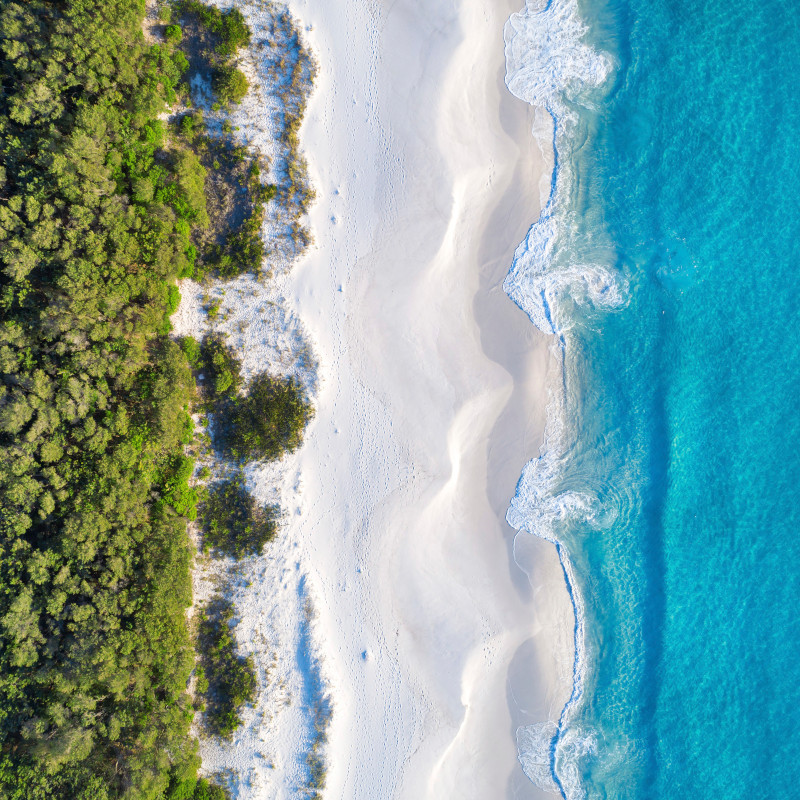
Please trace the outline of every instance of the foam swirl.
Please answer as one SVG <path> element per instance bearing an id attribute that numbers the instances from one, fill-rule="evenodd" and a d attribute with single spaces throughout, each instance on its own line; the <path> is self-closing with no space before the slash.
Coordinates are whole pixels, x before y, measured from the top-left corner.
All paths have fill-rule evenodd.
<path id="1" fill-rule="evenodd" d="M 628 289 L 624 278 L 603 265 L 555 258 L 566 225 L 561 208 L 566 206 L 572 179 L 569 163 L 560 163 L 558 154 L 567 148 L 579 118 L 578 109 L 587 102 L 587 91 L 604 85 L 613 67 L 609 57 L 592 49 L 585 41 L 586 28 L 578 13 L 577 0 L 552 0 L 543 6 L 529 0 L 524 10 L 511 16 L 504 29 L 507 87 L 517 97 L 548 112 L 552 118 L 554 165 L 549 201 L 515 252 L 513 263 L 504 283 L 504 290 L 541 331 L 557 336 L 555 367 L 561 380 L 552 381 L 544 441 L 539 456 L 526 464 L 507 514 L 508 522 L 522 534 L 534 534 L 555 543 L 575 616 L 573 690 L 558 720 L 520 728 L 517 732 L 518 756 L 526 775 L 542 789 L 560 794 L 566 800 L 586 796 L 580 781 L 582 759 L 596 749 L 594 735 L 569 725 L 583 694 L 585 679 L 584 608 L 569 555 L 558 535 L 560 527 L 574 519 L 598 528 L 613 523 L 614 510 L 602 509 L 592 491 L 559 491 L 558 482 L 567 446 L 566 332 L 573 326 L 577 309 L 608 310 L 624 305 Z"/>
<path id="2" fill-rule="evenodd" d="M 505 291 L 542 332 L 558 334 L 571 327 L 574 306 L 599 309 L 624 305 L 628 287 L 623 279 L 602 265 L 579 263 L 553 268 L 553 255 L 560 238 L 563 226 L 560 210 L 572 179 L 568 163 L 560 163 L 558 155 L 578 120 L 576 109 L 588 102 L 587 90 L 605 84 L 613 66 L 609 57 L 584 44 L 586 29 L 579 15 L 576 0 L 551 0 L 541 11 L 529 0 L 524 10 L 511 16 L 505 27 L 506 85 L 513 94 L 531 105 L 545 109 L 552 116 L 554 164 L 550 195 L 538 221 L 533 224 L 515 253 L 511 269 L 504 283 Z"/>

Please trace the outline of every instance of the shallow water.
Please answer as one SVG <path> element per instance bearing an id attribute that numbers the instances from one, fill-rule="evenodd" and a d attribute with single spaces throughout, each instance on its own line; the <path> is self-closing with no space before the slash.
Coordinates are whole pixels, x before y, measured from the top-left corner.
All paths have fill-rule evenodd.
<path id="1" fill-rule="evenodd" d="M 800 25 L 794 4 L 779 0 L 744 5 L 721 0 L 592 0 L 579 6 L 554 0 L 506 29 L 510 89 L 526 100 L 546 105 L 556 120 L 557 175 L 550 206 L 521 247 L 507 285 L 510 294 L 553 339 L 563 354 L 563 380 L 554 384 L 549 432 L 542 455 L 528 466 L 508 518 L 516 526 L 562 543 L 584 625 L 577 633 L 576 692 L 559 725 L 520 738 L 533 776 L 568 798 L 800 797 L 800 626 L 794 600 L 800 595 L 800 419 L 797 412 L 800 395 L 800 257 Z M 541 71 L 550 70 L 551 85 L 542 91 Z"/>

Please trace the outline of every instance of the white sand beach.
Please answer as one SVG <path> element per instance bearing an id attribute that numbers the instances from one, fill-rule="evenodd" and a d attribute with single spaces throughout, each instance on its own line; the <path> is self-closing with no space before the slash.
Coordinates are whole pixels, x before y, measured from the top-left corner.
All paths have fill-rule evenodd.
<path id="1" fill-rule="evenodd" d="M 279 309 L 294 342 L 304 328 L 320 363 L 312 381 L 317 411 L 300 452 L 250 478 L 259 499 L 279 499 L 291 513 L 265 556 L 245 563 L 235 595 L 239 644 L 255 657 L 262 693 L 231 743 L 201 743 L 205 772 L 226 771 L 238 798 L 290 798 L 301 781 L 313 694 L 330 693 L 334 711 L 327 744 L 327 797 L 335 800 L 536 798 L 543 795 L 522 774 L 514 741 L 517 726 L 558 718 L 571 687 L 573 615 L 555 549 L 543 540 L 522 536 L 527 576 L 512 558 L 514 532 L 504 518 L 523 465 L 538 452 L 544 426 L 549 342 L 501 290 L 515 248 L 534 221 L 549 187 L 552 163 L 531 135 L 533 111 L 504 87 L 503 25 L 516 6 L 504 0 L 491 7 L 476 0 L 376 3 L 365 0 L 289 0 L 321 67 L 301 135 L 318 196 L 310 219 L 316 243 L 288 277 L 266 292 L 245 280 L 229 304 L 227 330 L 242 349 L 246 374 L 269 363 L 269 347 L 256 347 L 265 302 Z M 199 289 L 186 283 L 177 332 L 198 332 Z M 239 114 L 245 137 L 255 111 L 245 103 Z M 268 331 L 263 341 L 280 351 L 284 340 Z M 309 625 L 306 599 L 316 608 Z"/>
<path id="2" fill-rule="evenodd" d="M 538 450 L 543 429 L 548 342 L 501 291 L 514 249 L 537 214 L 552 168 L 530 134 L 533 113 L 504 87 L 503 24 L 515 7 L 507 3 L 443 2 L 375 4 L 357 0 L 328 4 L 307 0 L 290 6 L 313 30 L 308 34 L 322 68 L 303 134 L 319 197 L 312 219 L 318 247 L 296 270 L 296 304 L 323 362 L 318 412 L 298 461 L 303 486 L 298 536 L 319 595 L 318 636 L 336 701 L 329 748 L 328 798 L 489 798 L 538 796 L 516 762 L 514 731 L 518 724 L 556 718 L 568 694 L 572 663 L 572 613 L 553 546 L 539 540 L 528 540 L 533 589 L 511 558 L 513 532 L 503 519 L 522 467 Z"/>

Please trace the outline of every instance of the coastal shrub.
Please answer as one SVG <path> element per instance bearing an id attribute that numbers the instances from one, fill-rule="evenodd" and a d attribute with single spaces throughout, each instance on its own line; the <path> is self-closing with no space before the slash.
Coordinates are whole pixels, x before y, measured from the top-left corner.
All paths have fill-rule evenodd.
<path id="1" fill-rule="evenodd" d="M 207 705 L 205 716 L 206 726 L 212 734 L 227 738 L 241 725 L 240 709 L 246 703 L 253 702 L 256 690 L 256 680 L 252 656 L 244 657 L 236 654 L 236 646 L 231 627 L 233 609 L 230 601 L 217 596 L 201 614 L 198 632 L 198 642 L 203 667 L 208 680 Z"/>
<path id="2" fill-rule="evenodd" d="M 230 800 L 230 794 L 225 788 L 211 783 L 203 778 L 190 777 L 173 783 L 165 796 L 165 800 Z"/>
<path id="3" fill-rule="evenodd" d="M 205 134 L 202 114 L 186 114 L 173 124 L 174 130 L 191 143 L 205 170 L 204 190 L 208 223 L 193 228 L 193 242 L 184 249 L 187 263 L 186 272 L 197 279 L 209 274 L 225 278 L 249 272 L 258 273 L 261 269 L 265 253 L 262 230 L 265 213 L 264 204 L 274 199 L 277 193 L 275 185 L 261 183 L 262 160 L 243 146 L 235 144 L 231 137 L 210 136 Z"/>
<path id="4" fill-rule="evenodd" d="M 203 255 L 203 269 L 226 279 L 246 272 L 258 274 L 261 270 L 265 255 L 265 248 L 261 233 L 265 212 L 264 204 L 275 198 L 277 191 L 274 185 L 260 183 L 261 168 L 259 161 L 244 148 L 230 143 L 228 147 L 221 147 L 218 141 L 209 147 L 214 159 L 214 176 L 207 183 L 207 194 L 212 198 L 223 187 L 236 206 L 232 208 L 220 199 L 220 212 L 216 220 L 221 223 L 226 219 L 234 224 L 225 224 L 226 234 L 218 237 L 218 241 L 208 246 Z"/>
<path id="5" fill-rule="evenodd" d="M 170 284 L 167 288 L 167 315 L 170 316 L 175 313 L 180 303 L 180 293 L 178 287 L 174 284 Z"/>
<path id="6" fill-rule="evenodd" d="M 206 275 L 227 278 L 249 272 L 259 274 L 266 254 L 261 231 L 265 215 L 264 204 L 277 196 L 275 185 L 262 185 L 260 178 L 262 164 L 259 158 L 233 139 L 233 127 L 227 118 L 222 121 L 222 134 L 207 135 L 201 112 L 183 115 L 172 124 L 192 145 L 192 150 L 197 152 L 206 171 L 205 191 L 209 221 L 201 234 L 195 233 L 192 244 L 197 248 L 186 273 L 199 280 Z M 249 32 L 242 16 L 237 12 L 224 13 L 198 2 L 181 3 L 181 11 L 187 18 L 182 46 L 190 60 L 189 75 L 210 75 L 216 97 L 214 108 L 218 110 L 231 103 L 239 103 L 248 90 L 247 78 L 236 66 L 232 57 L 238 47 L 249 42 Z"/>
<path id="7" fill-rule="evenodd" d="M 202 695 L 206 694 L 208 690 L 208 680 L 205 674 L 205 670 L 201 665 L 195 668 L 196 687 L 196 691 Z"/>
<path id="8" fill-rule="evenodd" d="M 305 399 L 301 388 L 294 378 L 276 378 L 267 374 L 262 374 L 254 378 L 245 397 L 238 397 L 222 410 L 220 425 L 220 445 L 236 459 L 249 460 L 272 460 L 296 449 L 302 442 L 303 432 L 312 415 L 312 408 Z"/>
<path id="9" fill-rule="evenodd" d="M 179 342 L 181 349 L 186 357 L 189 364 L 194 368 L 199 368 L 201 361 L 201 346 L 199 342 L 189 335 L 180 338 Z"/>
<path id="10" fill-rule="evenodd" d="M 196 153 L 186 149 L 181 149 L 175 154 L 174 167 L 176 180 L 174 184 L 168 184 L 162 191 L 162 197 L 170 201 L 177 214 L 181 217 L 192 222 L 201 228 L 207 227 L 209 223 L 206 202 L 205 186 L 206 170 Z"/>
<path id="11" fill-rule="evenodd" d="M 267 542 L 273 539 L 276 533 L 279 510 L 277 506 L 261 506 L 246 488 L 240 475 L 232 479 L 217 482 L 208 487 L 207 496 L 201 505 L 200 520 L 204 538 L 204 547 L 216 549 L 226 555 L 237 558 L 260 553 Z"/>
<path id="12" fill-rule="evenodd" d="M 180 26 L 176 24 L 171 24 L 166 27 L 164 35 L 167 42 L 172 44 L 176 44 L 180 42 L 182 38 L 182 31 Z"/>
<path id="13" fill-rule="evenodd" d="M 215 298 L 208 304 L 207 309 L 207 314 L 209 319 L 214 320 L 219 315 L 219 311 L 222 302 L 220 298 Z"/>
<path id="14" fill-rule="evenodd" d="M 218 67 L 214 72 L 212 80 L 212 86 L 220 102 L 224 104 L 239 104 L 249 90 L 249 83 L 245 75 L 234 65 L 225 64 Z"/>
<path id="15" fill-rule="evenodd" d="M 230 795 L 228 791 L 222 787 L 211 783 L 203 778 L 198 781 L 193 794 L 193 800 L 230 800 Z"/>
<path id="16" fill-rule="evenodd" d="M 208 334 L 204 337 L 200 347 L 201 363 L 204 375 L 203 389 L 205 398 L 211 402 L 218 401 L 224 397 L 233 397 L 237 394 L 242 382 L 240 370 L 241 364 L 234 351 L 226 342 L 223 336 L 219 334 Z"/>
<path id="17" fill-rule="evenodd" d="M 201 21 L 203 25 L 217 37 L 216 53 L 222 56 L 230 56 L 235 55 L 239 48 L 250 44 L 251 33 L 244 17 L 238 9 L 234 8 L 223 12 L 214 6 L 210 6 L 196 0 L 183 0 L 178 5 L 181 14 L 193 14 Z"/>
<path id="18" fill-rule="evenodd" d="M 194 468 L 194 460 L 186 456 L 174 456 L 166 472 L 165 485 L 165 490 L 163 495 L 164 501 L 170 504 L 178 514 L 192 520 L 196 518 L 197 494 L 195 490 L 189 486 L 189 481 L 192 476 Z"/>

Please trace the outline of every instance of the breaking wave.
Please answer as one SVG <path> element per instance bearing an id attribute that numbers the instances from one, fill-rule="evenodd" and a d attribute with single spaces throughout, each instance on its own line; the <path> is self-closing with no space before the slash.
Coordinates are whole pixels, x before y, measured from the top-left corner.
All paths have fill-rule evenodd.
<path id="1" fill-rule="evenodd" d="M 584 692 L 586 668 L 583 603 L 568 552 L 558 534 L 571 521 L 602 529 L 613 523 L 614 512 L 602 508 L 592 491 L 559 490 L 562 468 L 568 449 L 569 397 L 565 364 L 569 332 L 578 314 L 621 307 L 627 302 L 628 286 L 623 277 L 600 263 L 584 263 L 583 259 L 570 260 L 571 233 L 567 213 L 573 178 L 569 159 L 559 157 L 569 151 L 580 122 L 580 111 L 592 102 L 590 92 L 604 86 L 614 67 L 610 58 L 585 43 L 586 28 L 578 12 L 577 0 L 551 0 L 545 4 L 528 1 L 524 10 L 511 16 L 505 27 L 506 85 L 514 95 L 550 115 L 552 127 L 553 171 L 548 202 L 516 251 L 503 289 L 541 331 L 556 337 L 554 348 L 558 379 L 550 381 L 550 396 L 544 440 L 539 456 L 526 464 L 507 514 L 508 523 L 523 535 L 533 534 L 552 542 L 557 550 L 575 615 L 573 679 L 572 692 L 558 720 L 522 727 L 517 732 L 518 757 L 525 773 L 539 788 L 556 793 L 568 800 L 584 797 L 580 765 L 585 756 L 596 750 L 594 733 L 569 726 Z"/>

